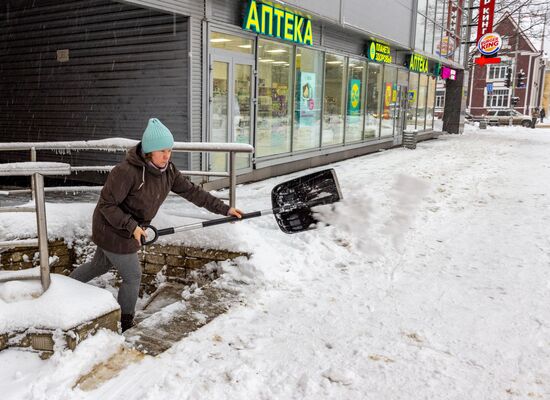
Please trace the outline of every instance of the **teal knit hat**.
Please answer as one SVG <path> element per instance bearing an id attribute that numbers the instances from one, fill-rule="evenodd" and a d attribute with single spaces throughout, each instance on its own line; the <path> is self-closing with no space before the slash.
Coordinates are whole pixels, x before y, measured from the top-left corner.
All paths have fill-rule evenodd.
<path id="1" fill-rule="evenodd" d="M 146 154 L 155 151 L 167 149 L 172 149 L 174 142 L 173 136 L 169 129 L 156 118 L 150 118 L 148 124 L 143 134 L 141 143 L 142 145 L 142 151 Z"/>

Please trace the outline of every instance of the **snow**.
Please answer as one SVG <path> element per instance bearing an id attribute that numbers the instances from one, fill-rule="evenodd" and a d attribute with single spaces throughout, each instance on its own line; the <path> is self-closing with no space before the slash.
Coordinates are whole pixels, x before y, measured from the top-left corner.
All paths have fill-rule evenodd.
<path id="1" fill-rule="evenodd" d="M 118 304 L 112 295 L 108 291 L 76 281 L 63 275 L 51 274 L 51 283 L 49 289 L 42 294 L 40 279 L 32 280 L 9 281 L 0 283 L 0 333 L 22 331 L 28 328 L 59 329 L 67 330 L 97 317 L 108 313 L 119 308 Z M 13 279 L 13 272 L 0 271 L 0 278 L 8 275 Z M 22 275 L 26 276 L 30 274 L 24 270 Z M 38 269 L 34 275 L 39 276 Z"/>
<path id="2" fill-rule="evenodd" d="M 0 365 L 10 365 L 9 373 L 0 375 L 0 391 L 11 399 L 233 399 L 237 398 L 302 399 L 533 399 L 550 397 L 550 172 L 550 129 L 492 128 L 482 131 L 470 126 L 464 135 L 443 135 L 437 140 L 419 143 L 416 150 L 398 148 L 334 164 L 345 200 L 320 212 L 328 226 L 295 235 L 282 234 L 271 216 L 163 237 L 165 241 L 252 252 L 252 258 L 219 263 L 224 272 L 217 284 L 239 293 L 243 302 L 187 337 L 160 356 L 132 364 L 91 393 L 72 387 L 97 362 L 116 352 L 121 339 L 105 332 L 80 344 L 74 352 L 64 350 L 53 360 L 41 361 L 34 355 L 9 350 L 0 352 Z M 60 204 L 47 202 L 50 235 L 75 235 L 89 230 L 94 204 Z M 247 212 L 270 208 L 270 191 L 276 184 L 310 172 L 302 172 L 237 187 L 237 206 Z M 158 228 L 177 226 L 191 220 L 178 215 L 194 208 L 171 196 L 153 222 Z M 0 238 L 30 237 L 34 228 L 27 220 L 28 215 L 0 215 Z"/>

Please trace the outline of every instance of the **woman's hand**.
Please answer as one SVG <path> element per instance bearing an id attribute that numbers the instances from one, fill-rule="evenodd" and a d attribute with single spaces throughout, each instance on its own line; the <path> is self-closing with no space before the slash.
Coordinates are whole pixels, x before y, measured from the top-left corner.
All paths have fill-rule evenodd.
<path id="1" fill-rule="evenodd" d="M 141 236 L 143 236 L 147 239 L 147 235 L 143 229 L 138 225 L 135 229 L 133 233 L 134 238 L 138 241 L 141 246 Z"/>
<path id="2" fill-rule="evenodd" d="M 231 207 L 228 212 L 227 215 L 229 216 L 233 216 L 238 218 L 242 218 L 242 216 L 243 212 L 241 210 Z"/>

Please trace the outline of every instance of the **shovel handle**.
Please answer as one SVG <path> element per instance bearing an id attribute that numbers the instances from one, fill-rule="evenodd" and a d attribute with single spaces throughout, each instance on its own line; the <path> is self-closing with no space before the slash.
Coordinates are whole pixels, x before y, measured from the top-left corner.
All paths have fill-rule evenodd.
<path id="1" fill-rule="evenodd" d="M 140 239 L 141 239 L 141 244 L 144 245 L 148 245 L 152 244 L 157 241 L 159 236 L 170 234 L 174 234 L 174 228 L 172 228 L 158 229 L 151 225 L 146 225 L 141 227 L 144 230 L 152 230 L 154 234 L 153 238 L 148 240 L 142 235 Z"/>
<path id="2" fill-rule="evenodd" d="M 202 226 L 205 227 L 222 224 L 232 222 L 238 221 L 246 219 L 258 217 L 262 215 L 262 211 L 255 211 L 257 212 L 244 213 L 240 218 L 233 216 L 215 219 L 202 222 Z"/>

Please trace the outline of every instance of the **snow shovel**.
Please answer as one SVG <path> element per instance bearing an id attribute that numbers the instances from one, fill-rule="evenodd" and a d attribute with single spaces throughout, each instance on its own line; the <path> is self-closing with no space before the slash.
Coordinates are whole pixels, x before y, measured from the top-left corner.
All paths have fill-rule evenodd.
<path id="1" fill-rule="evenodd" d="M 272 208 L 243 214 L 241 218 L 232 216 L 176 227 L 157 229 L 153 225 L 143 226 L 144 230 L 152 231 L 154 237 L 147 241 L 142 235 L 141 240 L 142 245 L 149 245 L 157 241 L 159 236 L 173 234 L 177 232 L 192 230 L 266 215 L 273 213 L 280 229 L 284 232 L 290 234 L 313 229 L 318 221 L 315 217 L 312 208 L 317 206 L 329 204 L 342 200 L 342 196 L 335 171 L 330 168 L 281 183 L 274 187 L 271 192 Z M 147 236 L 152 236 L 150 231 Z"/>

